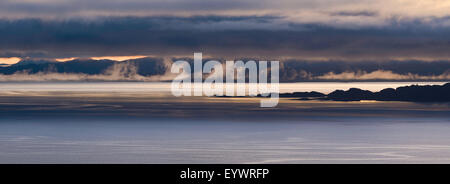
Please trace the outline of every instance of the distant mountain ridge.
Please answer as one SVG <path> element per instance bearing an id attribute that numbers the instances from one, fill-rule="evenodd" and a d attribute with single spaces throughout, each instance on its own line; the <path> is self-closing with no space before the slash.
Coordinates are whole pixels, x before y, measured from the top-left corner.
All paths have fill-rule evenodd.
<path id="1" fill-rule="evenodd" d="M 415 85 L 399 87 L 395 89 L 391 88 L 387 88 L 382 90 L 378 92 L 372 92 L 368 90 L 364 90 L 357 88 L 351 88 L 345 91 L 343 90 L 336 90 L 332 92 L 327 95 L 322 93 L 316 92 L 304 92 L 284 93 L 279 95 L 280 97 L 293 98 L 301 98 L 301 100 L 308 100 L 315 99 L 322 100 L 345 101 L 358 101 L 365 100 L 388 101 L 401 101 L 424 102 L 450 102 L 450 83 L 447 83 L 443 85 Z"/>
<path id="2" fill-rule="evenodd" d="M 396 61 L 368 63 L 360 62 L 328 61 L 316 61 L 286 60 L 280 62 L 280 82 L 333 81 L 450 81 L 450 61 L 436 61 L 432 62 L 410 61 Z M 169 74 L 171 65 L 175 61 L 180 60 L 185 60 L 193 64 L 192 58 L 179 58 L 145 57 L 146 58 L 131 59 L 123 61 L 118 61 L 106 59 L 102 60 L 88 59 L 75 59 L 63 62 L 59 62 L 53 59 L 32 59 L 26 58 L 15 64 L 0 65 L 0 81 L 15 81 L 17 77 L 11 76 L 15 74 L 21 75 L 21 79 L 26 79 L 28 74 L 30 78 L 43 78 L 43 80 L 60 80 L 64 81 L 65 77 L 42 76 L 58 74 L 84 75 L 79 79 L 83 80 L 90 77 L 89 75 L 104 75 L 101 80 L 117 80 L 131 81 L 135 78 L 124 76 L 122 79 L 118 76 L 108 79 L 108 75 L 114 70 L 112 73 L 129 75 L 135 75 L 139 78 Z M 239 59 L 245 61 L 253 60 L 258 61 L 258 59 L 252 58 Z M 223 63 L 226 60 L 219 58 L 213 58 Z M 164 81 L 172 80 L 167 76 Z M 205 62 L 209 60 L 205 58 Z"/>
<path id="3" fill-rule="evenodd" d="M 166 73 L 167 67 L 162 58 L 155 58 L 145 57 L 147 58 L 133 59 L 124 61 L 104 60 L 82 59 L 76 59 L 64 62 L 58 62 L 50 60 L 29 60 L 25 59 L 15 64 L 5 67 L 0 67 L 0 74 L 9 75 L 19 72 L 25 72 L 29 74 L 33 74 L 41 72 L 67 73 L 84 74 L 93 75 L 98 74 L 102 74 L 110 68 L 115 64 L 131 64 L 136 66 L 138 74 L 143 76 L 160 75 Z"/>
<path id="4" fill-rule="evenodd" d="M 426 102 L 450 102 L 450 83 L 447 83 L 443 85 L 426 85 L 422 86 L 418 85 L 413 85 L 409 86 L 399 87 L 395 89 L 391 88 L 384 89 L 378 92 L 372 92 L 367 90 L 363 90 L 356 88 L 352 88 L 346 91 L 341 90 L 337 90 L 327 95 L 326 99 L 338 101 L 355 101 L 366 100 L 389 101 L 403 101 Z"/>

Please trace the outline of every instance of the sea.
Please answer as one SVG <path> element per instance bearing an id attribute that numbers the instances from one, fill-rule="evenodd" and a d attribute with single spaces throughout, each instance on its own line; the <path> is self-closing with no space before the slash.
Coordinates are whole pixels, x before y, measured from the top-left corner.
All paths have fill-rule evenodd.
<path id="1" fill-rule="evenodd" d="M 1 82 L 0 87 L 0 163 L 178 163 L 196 164 L 201 163 L 222 164 L 242 163 L 259 164 L 290 163 L 450 163 L 450 103 L 385 102 L 371 101 L 343 102 L 310 100 L 306 101 L 293 98 L 283 98 L 275 108 L 259 108 L 260 98 L 182 97 L 174 97 L 171 93 L 171 83 L 133 82 Z M 345 90 L 354 87 L 373 91 L 415 84 L 422 85 L 434 84 L 439 85 L 446 82 L 305 82 L 301 83 L 280 83 L 280 92 L 313 91 L 328 93 L 337 89 Z"/>

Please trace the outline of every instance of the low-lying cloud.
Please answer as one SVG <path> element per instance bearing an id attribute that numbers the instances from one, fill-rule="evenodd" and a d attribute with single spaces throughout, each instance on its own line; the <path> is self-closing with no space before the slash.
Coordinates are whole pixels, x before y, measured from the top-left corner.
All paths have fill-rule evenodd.
<path id="1" fill-rule="evenodd" d="M 10 75 L 0 74 L 0 81 L 4 82 L 9 81 L 33 81 L 37 82 L 52 81 L 137 81 L 150 82 L 169 81 L 173 79 L 177 74 L 171 74 L 169 70 L 172 62 L 168 59 L 164 59 L 163 63 L 165 68 L 166 68 L 164 72 L 159 72 L 163 74 L 156 74 L 144 76 L 138 72 L 138 67 L 135 63 L 127 62 L 116 62 L 101 73 L 99 74 L 73 73 L 69 73 L 63 72 L 59 73 L 52 67 L 47 68 L 43 71 L 40 71 L 35 73 L 31 73 L 27 70 L 17 71 Z"/>
<path id="2" fill-rule="evenodd" d="M 313 79 L 328 80 L 353 81 L 351 80 L 391 80 L 395 81 L 410 80 L 414 81 L 415 80 L 427 80 L 431 81 L 438 80 L 450 80 L 450 69 L 444 73 L 440 75 L 433 75 L 427 76 L 409 73 L 405 74 L 401 74 L 395 73 L 391 71 L 381 70 L 376 71 L 369 72 L 363 71 L 358 71 L 354 72 L 350 71 L 348 72 L 338 73 L 330 72 L 324 75 L 320 76 L 313 77 Z"/>
<path id="3" fill-rule="evenodd" d="M 0 81 L 146 81 L 151 82 L 170 81 L 179 74 L 170 73 L 170 69 L 173 62 L 181 59 L 192 63 L 192 58 L 153 58 L 148 57 L 123 61 L 101 60 L 75 60 L 63 62 L 59 62 L 40 60 L 25 60 L 13 65 L 9 66 L 0 67 Z M 399 61 L 369 62 L 319 61 L 310 61 L 282 60 L 280 63 L 280 82 L 330 81 L 450 81 L 450 61 L 436 61 L 432 62 L 414 61 Z M 256 59 L 242 59 L 243 61 L 254 60 L 259 61 Z M 217 59 L 213 59 L 223 62 L 226 60 Z M 210 59 L 203 58 L 205 62 Z"/>

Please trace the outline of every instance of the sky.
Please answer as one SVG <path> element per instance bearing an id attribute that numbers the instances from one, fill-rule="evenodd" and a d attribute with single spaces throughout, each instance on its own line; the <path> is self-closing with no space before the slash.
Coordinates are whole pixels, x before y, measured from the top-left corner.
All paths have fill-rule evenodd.
<path id="1" fill-rule="evenodd" d="M 255 58 L 277 60 L 342 61 L 372 62 L 385 61 L 450 61 L 450 1 L 444 0 L 285 0 L 272 1 L 266 0 L 229 0 L 225 1 L 211 0 L 69 0 L 1 0 L 0 5 L 0 63 L 13 64 L 23 58 L 36 58 L 55 59 L 62 62 L 77 58 L 93 58 L 125 60 L 147 56 L 168 57 L 166 56 L 192 57 L 194 52 L 203 52 L 204 56 L 218 57 L 227 59 L 246 58 Z"/>
<path id="2" fill-rule="evenodd" d="M 446 0 L 352 0 L 279 0 L 275 1 L 269 0 L 228 0 L 226 1 L 216 0 L 104 0 L 3 0 L 0 3 L 1 16 L 9 18 L 38 17 L 45 18 L 67 18 L 79 16 L 87 17 L 104 16 L 142 16 L 165 15 L 187 16 L 206 15 L 243 16 L 256 15 L 276 15 L 285 17 L 290 20 L 298 22 L 346 23 L 355 24 L 382 24 L 385 20 L 393 17 L 397 17 L 411 19 L 421 18 L 443 17 L 448 16 L 448 10 L 450 7 L 450 2 Z"/>

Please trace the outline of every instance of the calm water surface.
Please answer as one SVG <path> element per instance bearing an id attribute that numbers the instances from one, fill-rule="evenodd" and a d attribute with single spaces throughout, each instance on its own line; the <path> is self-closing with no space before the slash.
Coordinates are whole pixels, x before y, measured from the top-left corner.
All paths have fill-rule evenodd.
<path id="1" fill-rule="evenodd" d="M 300 101 L 292 99 L 282 99 L 276 108 L 268 109 L 260 109 L 258 99 L 243 98 L 171 97 L 167 83 L 0 83 L 0 163 L 450 163 L 450 104 L 425 104 L 405 102 L 342 102 Z M 405 85 L 406 83 L 294 83 L 281 85 L 282 91 L 318 91 L 323 92 L 354 87 L 372 90 Z"/>

